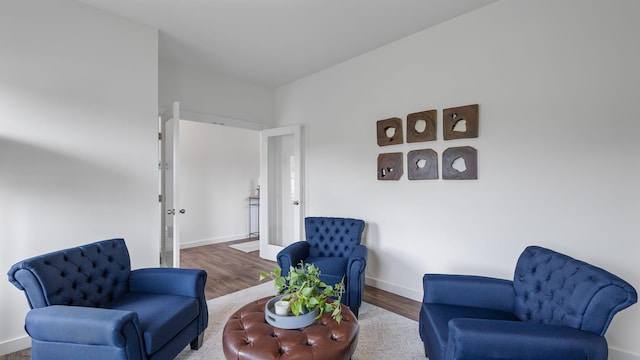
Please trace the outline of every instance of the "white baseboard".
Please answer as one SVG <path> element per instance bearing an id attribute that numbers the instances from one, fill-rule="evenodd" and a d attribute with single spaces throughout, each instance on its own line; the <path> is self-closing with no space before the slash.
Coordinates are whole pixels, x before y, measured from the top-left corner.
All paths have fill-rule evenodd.
<path id="1" fill-rule="evenodd" d="M 0 343 L 0 356 L 6 355 L 15 352 L 23 350 L 31 347 L 31 340 L 29 336 L 24 336 L 18 338 Z"/>
<path id="2" fill-rule="evenodd" d="M 382 290 L 417 301 L 422 301 L 423 297 L 422 291 L 418 291 L 400 286 L 392 283 L 369 277 L 365 277 L 365 284 L 369 285 Z"/>
<path id="3" fill-rule="evenodd" d="M 180 248 L 182 249 L 201 246 L 214 244 L 218 243 L 238 240 L 247 239 L 249 235 L 245 234 L 241 234 L 239 235 L 227 236 L 209 239 L 205 239 L 186 242 L 181 242 Z"/>
<path id="4" fill-rule="evenodd" d="M 640 360 L 640 355 L 636 354 L 634 354 L 622 351 L 617 349 L 609 348 L 609 355 L 608 359 L 611 360 Z"/>

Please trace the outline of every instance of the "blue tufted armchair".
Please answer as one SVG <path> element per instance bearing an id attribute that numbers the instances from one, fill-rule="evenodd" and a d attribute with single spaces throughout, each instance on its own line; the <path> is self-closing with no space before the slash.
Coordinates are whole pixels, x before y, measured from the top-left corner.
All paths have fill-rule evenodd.
<path id="1" fill-rule="evenodd" d="M 25 328 L 32 339 L 32 359 L 105 359 L 172 359 L 190 343 L 192 349 L 198 349 L 202 344 L 204 331 L 208 324 L 208 314 L 204 291 L 207 275 L 203 270 L 163 268 L 152 268 L 131 270 L 129 254 L 123 239 L 112 239 L 54 252 L 24 260 L 12 266 L 8 273 L 9 280 L 19 289 L 24 291 L 31 309 L 27 314 Z"/>
<path id="2" fill-rule="evenodd" d="M 305 222 L 306 241 L 295 242 L 282 250 L 277 256 L 277 261 L 284 277 L 288 274 L 290 266 L 297 266 L 302 260 L 306 263 L 312 263 L 318 267 L 321 280 L 329 285 L 335 285 L 345 278 L 345 292 L 342 298 L 342 303 L 349 307 L 356 317 L 363 298 L 365 281 L 365 270 L 368 253 L 367 247 L 360 244 L 365 224 L 363 220 L 346 218 L 324 217 L 306 217 Z"/>
<path id="3" fill-rule="evenodd" d="M 423 279 L 424 297 L 419 320 L 419 332 L 424 344 L 426 354 L 430 360 L 455 359 L 522 359 L 567 360 L 578 359 L 607 360 L 608 348 L 604 335 L 614 315 L 637 301 L 637 293 L 631 285 L 607 271 L 545 248 L 530 245 L 523 251 L 517 263 L 513 281 L 476 276 L 426 274 Z"/>

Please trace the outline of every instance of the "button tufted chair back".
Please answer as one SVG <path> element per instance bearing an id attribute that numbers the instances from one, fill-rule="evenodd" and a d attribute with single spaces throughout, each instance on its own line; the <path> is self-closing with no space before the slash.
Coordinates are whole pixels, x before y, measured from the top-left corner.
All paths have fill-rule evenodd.
<path id="1" fill-rule="evenodd" d="M 352 253 L 356 245 L 360 244 L 362 235 L 364 228 L 364 221 L 359 219 L 322 217 L 306 217 L 305 222 L 306 241 L 309 243 L 309 257 L 349 257 Z"/>
<path id="2" fill-rule="evenodd" d="M 129 254 L 123 239 L 111 239 L 70 249 L 57 251 L 25 260 L 14 265 L 9 272 L 9 280 L 19 289 L 24 290 L 31 309 L 54 305 L 68 305 L 92 307 L 102 307 L 117 299 L 129 290 L 129 275 L 131 271 Z"/>
<path id="3" fill-rule="evenodd" d="M 530 245 L 523 251 L 517 263 L 514 276 L 514 283 L 515 296 L 514 313 L 520 320 L 546 324 L 564 325 L 601 335 L 605 333 L 614 315 L 619 311 L 637 302 L 637 293 L 628 283 L 607 271 L 545 248 Z"/>

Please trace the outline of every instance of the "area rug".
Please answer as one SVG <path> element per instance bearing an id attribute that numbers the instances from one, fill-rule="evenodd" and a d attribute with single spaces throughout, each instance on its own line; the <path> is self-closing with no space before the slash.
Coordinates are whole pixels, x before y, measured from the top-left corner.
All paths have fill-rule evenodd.
<path id="1" fill-rule="evenodd" d="M 253 241 L 245 242 L 229 245 L 229 247 L 248 253 L 259 250 L 259 246 L 260 246 L 259 240 L 255 240 L 257 241 Z"/>
<path id="2" fill-rule="evenodd" d="M 418 323 L 414 321 L 376 306 L 363 302 L 359 312 L 359 318 L 360 330 L 357 348 L 352 358 L 354 360 L 372 360 L 395 359 L 410 360 L 416 359 L 425 360 L 424 350 L 418 334 Z M 274 294 L 273 282 L 269 282 L 208 301 L 209 313 L 209 325 L 205 333 L 204 345 L 197 351 L 190 350 L 188 346 L 176 359 L 201 360 L 225 360 L 222 348 L 222 334 L 224 326 L 229 316 L 239 308 L 250 301 Z"/>

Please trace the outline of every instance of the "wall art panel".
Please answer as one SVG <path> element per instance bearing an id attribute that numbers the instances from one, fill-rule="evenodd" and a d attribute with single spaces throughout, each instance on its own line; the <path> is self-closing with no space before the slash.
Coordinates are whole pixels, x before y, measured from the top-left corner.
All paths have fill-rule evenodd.
<path id="1" fill-rule="evenodd" d="M 377 144 L 380 146 L 385 146 L 389 145 L 402 144 L 403 142 L 402 120 L 399 118 L 388 118 L 390 119 L 381 120 L 377 121 Z"/>
<path id="2" fill-rule="evenodd" d="M 395 153 L 382 153 L 378 155 L 378 161 L 377 159 L 378 167 L 377 176 L 378 180 L 399 180 L 403 174 L 403 152 L 397 152 Z"/>
<path id="3" fill-rule="evenodd" d="M 428 110 L 407 115 L 407 143 L 430 141 L 436 140 L 437 136 L 437 110 Z"/>
<path id="4" fill-rule="evenodd" d="M 468 138 L 474 138 L 478 137 L 479 120 L 478 117 L 478 104 L 464 106 L 444 109 L 443 112 L 443 136 L 444 140 L 450 140 Z"/>
<path id="5" fill-rule="evenodd" d="M 467 146 L 461 147 L 452 147 L 445 150 L 442 157 L 442 178 L 446 180 L 460 180 L 477 179 L 478 168 L 477 167 L 477 151 L 474 147 Z"/>
<path id="6" fill-rule="evenodd" d="M 432 149 L 421 149 L 419 150 L 414 150 L 409 152 L 407 156 L 407 164 L 408 180 L 438 179 L 438 157 L 437 152 Z"/>

